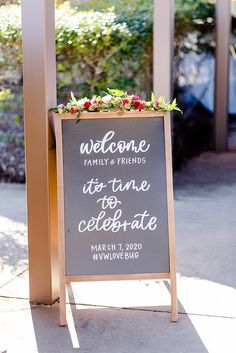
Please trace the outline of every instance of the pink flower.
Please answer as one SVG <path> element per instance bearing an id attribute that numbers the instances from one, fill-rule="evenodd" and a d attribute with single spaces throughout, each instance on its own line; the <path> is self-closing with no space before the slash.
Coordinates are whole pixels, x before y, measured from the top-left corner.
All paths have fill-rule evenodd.
<path id="1" fill-rule="evenodd" d="M 127 99 L 123 99 L 122 103 L 123 101 L 123 106 L 128 105 L 129 104 L 129 100 Z"/>
<path id="2" fill-rule="evenodd" d="M 84 107 L 87 109 L 92 105 L 90 101 L 86 101 L 84 104 Z"/>
<path id="3" fill-rule="evenodd" d="M 71 107 L 70 109 L 72 114 L 76 113 L 77 111 L 75 107 Z"/>
<path id="4" fill-rule="evenodd" d="M 64 108 L 65 108 L 63 104 L 60 104 L 59 107 L 60 109 L 64 110 Z"/>
<path id="5" fill-rule="evenodd" d="M 155 106 L 158 107 L 160 103 L 158 102 L 160 101 L 155 101 Z"/>
<path id="6" fill-rule="evenodd" d="M 140 97 L 135 95 L 133 95 L 132 98 L 133 101 L 139 101 L 140 99 Z"/>

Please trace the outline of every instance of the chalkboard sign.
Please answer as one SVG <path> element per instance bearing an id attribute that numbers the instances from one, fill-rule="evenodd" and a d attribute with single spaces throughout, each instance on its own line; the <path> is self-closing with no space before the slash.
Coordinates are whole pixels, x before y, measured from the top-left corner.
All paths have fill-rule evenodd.
<path id="1" fill-rule="evenodd" d="M 83 113 L 80 120 L 76 122 L 73 115 L 54 115 L 57 148 L 60 254 L 61 302 L 65 296 L 65 283 L 70 281 L 157 278 L 170 278 L 172 290 L 172 320 L 177 321 L 176 300 L 175 265 L 172 174 L 171 161 L 170 116 L 152 112 L 131 112 L 121 116 L 116 113 Z M 61 324 L 65 324 L 65 308 L 61 305 Z"/>

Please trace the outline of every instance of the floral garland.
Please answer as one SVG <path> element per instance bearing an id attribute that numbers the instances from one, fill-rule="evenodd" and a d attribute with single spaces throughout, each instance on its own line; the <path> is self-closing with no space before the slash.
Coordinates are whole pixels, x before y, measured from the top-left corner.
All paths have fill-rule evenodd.
<path id="1" fill-rule="evenodd" d="M 115 89 L 108 89 L 104 96 L 94 96 L 91 100 L 86 97 L 77 100 L 71 91 L 71 99 L 66 105 L 60 104 L 50 110 L 50 111 L 61 114 L 77 114 L 78 120 L 81 112 L 95 112 L 128 111 L 149 111 L 166 112 L 175 110 L 176 111 L 182 112 L 177 105 L 176 98 L 171 102 L 166 103 L 164 97 L 159 97 L 157 100 L 152 92 L 151 97 L 150 101 L 141 100 L 140 96 L 134 95 L 128 95 L 127 92 Z"/>

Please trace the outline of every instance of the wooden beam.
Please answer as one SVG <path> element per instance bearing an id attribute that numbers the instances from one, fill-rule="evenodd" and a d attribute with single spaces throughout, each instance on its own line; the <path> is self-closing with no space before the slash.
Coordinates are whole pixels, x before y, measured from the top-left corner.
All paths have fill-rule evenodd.
<path id="1" fill-rule="evenodd" d="M 228 145 L 228 84 L 229 62 L 229 44 L 231 28 L 231 0 L 216 0 L 216 51 L 215 55 L 216 59 L 215 72 L 215 131 L 214 137 L 215 141 L 215 150 L 219 152 L 227 150 Z"/>
<path id="2" fill-rule="evenodd" d="M 48 108 L 56 105 L 56 74 L 55 39 L 54 0 L 22 0 L 23 60 L 24 90 L 25 141 L 26 145 L 26 170 L 27 192 L 28 230 L 29 254 L 30 296 L 30 302 L 51 304 L 58 295 L 57 263 L 56 193 L 55 152 L 53 145 L 53 140 L 48 121 Z"/>
<path id="3" fill-rule="evenodd" d="M 153 43 L 153 49 L 154 53 L 153 62 L 153 90 L 156 96 L 163 96 L 169 101 L 172 97 L 172 70 L 173 54 L 174 32 L 174 7 L 173 0 L 154 0 L 154 10 Z"/>

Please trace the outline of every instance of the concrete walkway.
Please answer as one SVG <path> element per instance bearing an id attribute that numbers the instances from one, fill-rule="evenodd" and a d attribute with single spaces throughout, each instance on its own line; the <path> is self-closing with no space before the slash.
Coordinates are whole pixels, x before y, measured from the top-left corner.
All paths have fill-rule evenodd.
<path id="1" fill-rule="evenodd" d="M 69 327 L 58 327 L 58 305 L 50 306 L 29 306 L 28 295 L 27 234 L 25 208 L 25 187 L 21 185 L 0 184 L 0 352 L 15 353 L 68 353 L 77 351 L 83 353 L 236 353 L 236 347 L 236 229 L 236 153 L 219 154 L 207 153 L 191 162 L 186 169 L 175 175 L 175 205 L 179 314 L 179 323 L 171 323 L 169 311 L 169 285 L 167 281 L 149 281 L 105 282 L 72 284 L 68 289 L 70 305 L 68 305 Z"/>

